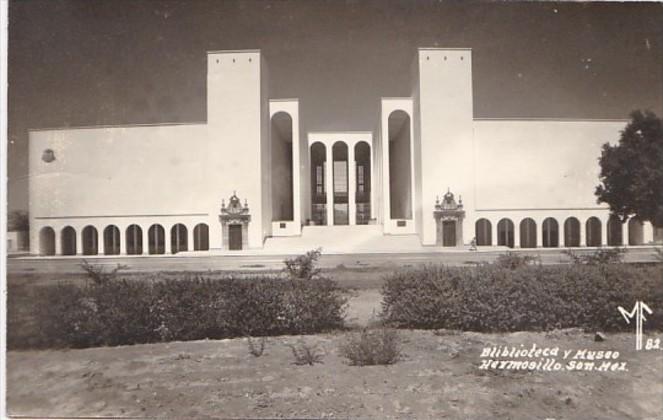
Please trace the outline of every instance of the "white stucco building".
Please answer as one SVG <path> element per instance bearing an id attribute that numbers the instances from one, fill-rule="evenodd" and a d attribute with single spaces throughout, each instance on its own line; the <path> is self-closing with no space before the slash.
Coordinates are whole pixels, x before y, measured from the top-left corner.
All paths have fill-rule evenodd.
<path id="1" fill-rule="evenodd" d="M 479 246 L 562 247 L 644 244 L 660 239 L 662 233 L 633 219 L 624 225 L 610 216 L 607 206 L 596 204 L 594 189 L 598 181 L 600 146 L 607 141 L 616 141 L 627 120 L 534 120 L 473 118 L 472 53 L 469 49 L 418 49 L 413 65 L 410 97 L 383 98 L 374 125 L 361 132 L 301 132 L 298 99 L 272 99 L 267 96 L 268 75 L 260 51 L 220 51 L 207 54 L 207 122 L 196 123 L 73 128 L 29 131 L 29 173 L 30 253 L 43 255 L 168 254 L 186 251 L 261 249 L 268 238 L 303 238 L 310 232 L 332 231 L 337 224 L 362 229 L 364 225 L 384 236 L 402 235 L 424 246 L 462 246 L 475 237 Z"/>

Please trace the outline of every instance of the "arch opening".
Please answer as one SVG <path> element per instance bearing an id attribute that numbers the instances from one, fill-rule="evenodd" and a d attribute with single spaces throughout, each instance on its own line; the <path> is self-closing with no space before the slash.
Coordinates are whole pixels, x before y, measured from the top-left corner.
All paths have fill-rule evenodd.
<path id="1" fill-rule="evenodd" d="M 483 218 L 476 221 L 475 226 L 475 232 L 476 242 L 478 246 L 492 246 L 492 226 L 490 221 L 484 218 Z"/>
<path id="2" fill-rule="evenodd" d="M 530 218 L 526 218 L 521 221 L 520 226 L 520 248 L 536 248 L 537 235 L 536 228 L 536 222 Z"/>
<path id="3" fill-rule="evenodd" d="M 596 217 L 590 217 L 586 222 L 586 245 L 592 247 L 597 247 L 601 246 L 602 241 L 601 226 L 601 221 Z"/>
<path id="4" fill-rule="evenodd" d="M 354 151 L 356 176 L 355 177 L 355 195 L 356 217 L 356 224 L 369 224 L 371 216 L 371 162 L 371 150 L 370 146 L 367 142 L 361 141 L 355 145 Z"/>
<path id="5" fill-rule="evenodd" d="M 149 254 L 165 254 L 165 231 L 163 227 L 158 224 L 153 224 L 148 230 L 148 250 Z"/>
<path id="6" fill-rule="evenodd" d="M 333 174 L 333 225 L 345 225 L 349 224 L 348 178 L 348 146 L 343 142 L 336 142 L 332 148 Z"/>
<path id="7" fill-rule="evenodd" d="M 565 220 L 564 225 L 564 247 L 579 247 L 581 242 L 580 237 L 580 223 L 578 219 L 574 217 L 570 217 Z"/>
<path id="8" fill-rule="evenodd" d="M 272 221 L 294 221 L 293 166 L 293 125 L 291 116 L 285 112 L 278 112 L 271 117 L 271 181 Z"/>
<path id="9" fill-rule="evenodd" d="M 327 155 L 325 145 L 320 142 L 314 142 L 310 148 L 311 187 L 311 220 L 313 224 L 320 225 L 327 225 L 327 202 L 326 179 L 327 175 L 326 166 Z"/>
<path id="10" fill-rule="evenodd" d="M 663 244 L 663 227 L 659 227 L 653 226 L 653 239 L 655 244 Z"/>
<path id="11" fill-rule="evenodd" d="M 56 254 L 55 247 L 55 232 L 53 228 L 48 226 L 42 228 L 39 233 L 39 251 L 40 255 L 45 256 L 52 256 Z"/>
<path id="12" fill-rule="evenodd" d="M 187 234 L 188 234 L 186 226 L 180 223 L 174 225 L 171 229 L 171 250 L 172 254 L 189 250 L 188 249 L 188 239 Z"/>
<path id="13" fill-rule="evenodd" d="M 108 225 L 104 230 L 104 255 L 120 255 L 120 231 L 118 227 L 114 225 Z"/>
<path id="14" fill-rule="evenodd" d="M 207 224 L 201 223 L 194 227 L 194 233 L 193 231 L 194 236 L 193 241 L 194 239 L 194 250 L 197 251 L 205 250 L 209 250 L 209 228 Z"/>
<path id="15" fill-rule="evenodd" d="M 63 228 L 61 232 L 61 239 L 62 255 L 76 255 L 76 248 L 77 244 L 76 237 L 76 232 L 74 228 L 70 226 L 66 226 L 68 227 Z"/>
<path id="16" fill-rule="evenodd" d="M 622 223 L 618 216 L 614 215 L 611 215 L 608 220 L 607 231 L 607 241 L 608 245 L 613 246 L 619 246 L 623 245 Z"/>
<path id="17" fill-rule="evenodd" d="M 94 226 L 88 225 L 83 229 L 82 233 L 82 237 L 83 255 L 98 255 L 98 234 L 97 230 Z"/>
<path id="18" fill-rule="evenodd" d="M 559 229 L 558 222 L 553 218 L 549 217 L 549 218 L 544 219 L 542 226 L 542 245 L 547 248 L 559 246 Z"/>
<path id="19" fill-rule="evenodd" d="M 143 253 L 143 248 L 142 231 L 141 227 L 135 224 L 131 224 L 126 230 L 126 250 L 127 254 L 132 255 L 139 255 Z"/>
<path id="20" fill-rule="evenodd" d="M 411 159 L 410 116 L 405 112 L 400 109 L 391 113 L 388 118 L 388 146 L 390 219 L 394 220 L 399 219 L 412 219 L 412 199 L 411 180 L 412 174 Z"/>
<path id="21" fill-rule="evenodd" d="M 639 219 L 635 218 L 631 218 L 628 222 L 628 241 L 629 245 L 644 245 L 644 225 Z"/>
<path id="22" fill-rule="evenodd" d="M 507 218 L 499 220 L 497 227 L 498 231 L 498 245 L 502 246 L 506 246 L 510 248 L 514 248 L 515 244 L 514 239 L 514 233 L 515 227 L 514 222 Z"/>

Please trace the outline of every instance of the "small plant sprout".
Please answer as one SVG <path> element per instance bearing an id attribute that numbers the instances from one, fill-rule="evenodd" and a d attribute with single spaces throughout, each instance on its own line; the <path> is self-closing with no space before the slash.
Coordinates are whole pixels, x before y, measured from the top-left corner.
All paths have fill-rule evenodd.
<path id="1" fill-rule="evenodd" d="M 316 363 L 323 363 L 323 359 L 324 355 L 319 349 L 316 345 L 307 344 L 301 339 L 297 345 L 290 344 L 289 347 L 290 347 L 295 360 L 294 363 L 299 366 L 304 365 L 308 365 L 312 366 Z"/>
<path id="2" fill-rule="evenodd" d="M 91 264 L 87 261 L 83 260 L 80 266 L 86 273 L 91 280 L 96 284 L 104 284 L 115 279 L 120 271 L 128 269 L 128 265 L 118 264 L 117 263 L 116 267 L 108 271 L 105 266 L 101 265 L 97 265 Z"/>
<path id="3" fill-rule="evenodd" d="M 320 269 L 316 266 L 321 255 L 321 248 L 317 248 L 297 257 L 287 259 L 284 261 L 285 267 L 285 271 L 290 278 L 310 280 L 317 278 L 320 273 Z"/>
<path id="4" fill-rule="evenodd" d="M 266 337 L 261 337 L 256 341 L 249 335 L 247 335 L 247 343 L 250 354 L 255 357 L 259 357 L 263 355 L 265 349 L 266 341 Z"/>

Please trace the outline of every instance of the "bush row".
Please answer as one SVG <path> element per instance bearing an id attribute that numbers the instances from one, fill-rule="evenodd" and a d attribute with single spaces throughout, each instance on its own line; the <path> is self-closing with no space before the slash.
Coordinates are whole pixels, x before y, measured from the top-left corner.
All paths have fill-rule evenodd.
<path id="1" fill-rule="evenodd" d="M 276 277 L 224 278 L 215 279 L 198 277 L 173 280 L 130 280 L 116 279 L 100 282 L 90 282 L 84 286 L 68 283 L 39 288 L 34 301 L 36 323 L 39 327 L 39 339 L 29 345 L 40 347 L 82 347 L 132 344 L 176 340 L 214 339 L 250 335 L 308 334 L 342 327 L 346 301 L 342 292 L 332 280 L 324 278 L 308 280 Z"/>
<path id="2" fill-rule="evenodd" d="M 587 265 L 581 264 L 551 266 L 516 264 L 511 267 L 495 264 L 468 268 L 454 268 L 442 266 L 427 266 L 423 268 L 399 271 L 388 277 L 383 288 L 383 317 L 386 322 L 397 327 L 435 329 L 440 328 L 490 332 L 500 332 L 524 330 L 546 330 L 575 327 L 605 331 L 634 330 L 633 321 L 628 325 L 617 309 L 619 305 L 630 311 L 638 299 L 644 302 L 655 312 L 647 317 L 644 329 L 663 329 L 663 271 L 660 266 L 641 266 L 622 264 Z"/>

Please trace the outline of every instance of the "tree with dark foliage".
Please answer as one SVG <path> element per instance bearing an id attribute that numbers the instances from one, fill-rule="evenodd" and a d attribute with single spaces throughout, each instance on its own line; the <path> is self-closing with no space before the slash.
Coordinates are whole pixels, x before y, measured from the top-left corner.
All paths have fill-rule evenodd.
<path id="1" fill-rule="evenodd" d="M 607 143 L 603 145 L 600 159 L 600 183 L 595 192 L 599 203 L 608 203 L 612 212 L 624 221 L 633 215 L 642 221 L 648 221 L 657 227 L 663 227 L 663 121 L 650 111 L 638 111 L 631 112 L 631 120 L 623 130 L 618 145 L 612 146 Z"/>

